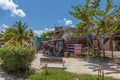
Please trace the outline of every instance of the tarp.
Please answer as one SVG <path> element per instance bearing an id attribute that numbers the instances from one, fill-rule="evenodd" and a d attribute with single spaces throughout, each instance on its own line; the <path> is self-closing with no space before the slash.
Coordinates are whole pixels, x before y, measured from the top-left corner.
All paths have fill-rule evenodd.
<path id="1" fill-rule="evenodd" d="M 89 40 L 92 40 L 92 35 L 90 34 L 87 36 Z"/>
<path id="2" fill-rule="evenodd" d="M 103 46 L 105 50 L 111 50 L 111 46 L 114 48 L 112 49 L 115 50 L 115 42 L 113 40 L 113 46 L 112 46 L 110 42 L 110 38 L 104 45 L 105 46 Z"/>
<path id="3" fill-rule="evenodd" d="M 36 37 L 35 45 L 38 52 L 40 45 L 39 47 L 39 42 L 43 41 L 47 41 L 53 39 L 51 38 L 44 38 Z"/>

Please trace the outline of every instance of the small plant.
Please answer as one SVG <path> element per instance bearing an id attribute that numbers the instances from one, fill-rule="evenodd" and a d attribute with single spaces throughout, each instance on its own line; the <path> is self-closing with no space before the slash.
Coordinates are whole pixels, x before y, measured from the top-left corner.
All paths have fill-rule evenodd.
<path id="1" fill-rule="evenodd" d="M 29 48 L 19 45 L 6 45 L 2 48 L 0 48 L 0 58 L 2 61 L 2 68 L 8 72 L 11 73 L 15 73 L 18 72 L 16 73 L 22 72 L 26 72 L 28 70 L 31 63 L 35 57 L 34 52 L 35 50 L 33 48 Z"/>

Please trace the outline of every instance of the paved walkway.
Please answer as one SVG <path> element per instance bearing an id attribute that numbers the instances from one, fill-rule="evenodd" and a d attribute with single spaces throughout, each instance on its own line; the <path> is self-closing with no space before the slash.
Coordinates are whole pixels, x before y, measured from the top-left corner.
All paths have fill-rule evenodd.
<path id="1" fill-rule="evenodd" d="M 116 64 L 112 62 L 98 61 L 100 60 L 92 59 L 88 59 L 88 60 L 77 58 L 63 58 L 66 63 L 65 64 L 66 69 L 65 70 L 70 72 L 84 74 L 82 73 L 89 74 L 97 74 L 96 68 L 98 65 L 101 66 L 102 70 L 104 70 L 105 74 L 105 76 L 111 76 L 115 78 L 119 78 L 120 80 L 120 64 Z M 40 57 L 45 57 L 41 54 L 39 52 L 36 56 L 36 59 L 33 61 L 32 66 L 33 67 L 39 69 L 40 62 L 39 58 L 40 60 Z M 62 65 L 60 64 L 48 64 L 48 67 L 51 67 L 62 68 Z"/>

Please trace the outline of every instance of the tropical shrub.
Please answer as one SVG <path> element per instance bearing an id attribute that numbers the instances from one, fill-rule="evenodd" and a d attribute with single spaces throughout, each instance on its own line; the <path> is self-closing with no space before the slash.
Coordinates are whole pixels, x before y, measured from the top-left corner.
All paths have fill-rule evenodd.
<path id="1" fill-rule="evenodd" d="M 29 69 L 29 67 L 31 63 L 35 57 L 34 52 L 35 50 L 32 48 L 28 48 L 21 45 L 6 45 L 2 48 L 0 48 L 0 58 L 2 62 L 2 68 L 6 70 L 6 71 L 11 73 L 12 71 L 12 73 L 17 72 L 24 72 Z"/>

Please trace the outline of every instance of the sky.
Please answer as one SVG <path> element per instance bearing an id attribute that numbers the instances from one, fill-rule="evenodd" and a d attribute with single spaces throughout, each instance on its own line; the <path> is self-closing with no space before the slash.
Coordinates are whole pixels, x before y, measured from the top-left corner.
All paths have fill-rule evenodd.
<path id="1" fill-rule="evenodd" d="M 0 0 L 0 30 L 3 30 L 11 26 L 17 21 L 21 20 L 24 24 L 25 22 L 29 25 L 28 28 L 33 30 L 36 36 L 38 36 L 42 33 L 48 31 L 54 30 L 54 27 L 57 26 L 62 26 L 75 27 L 76 24 L 79 23 L 79 20 L 78 20 L 71 15 L 70 16 L 69 11 L 73 11 L 74 10 L 70 7 L 73 5 L 74 6 L 80 4 L 84 4 L 85 2 L 85 0 Z M 101 0 L 101 8 L 104 8 L 106 4 L 105 1 L 106 0 Z M 120 2 L 120 0 L 113 0 L 115 4 L 119 4 Z"/>

